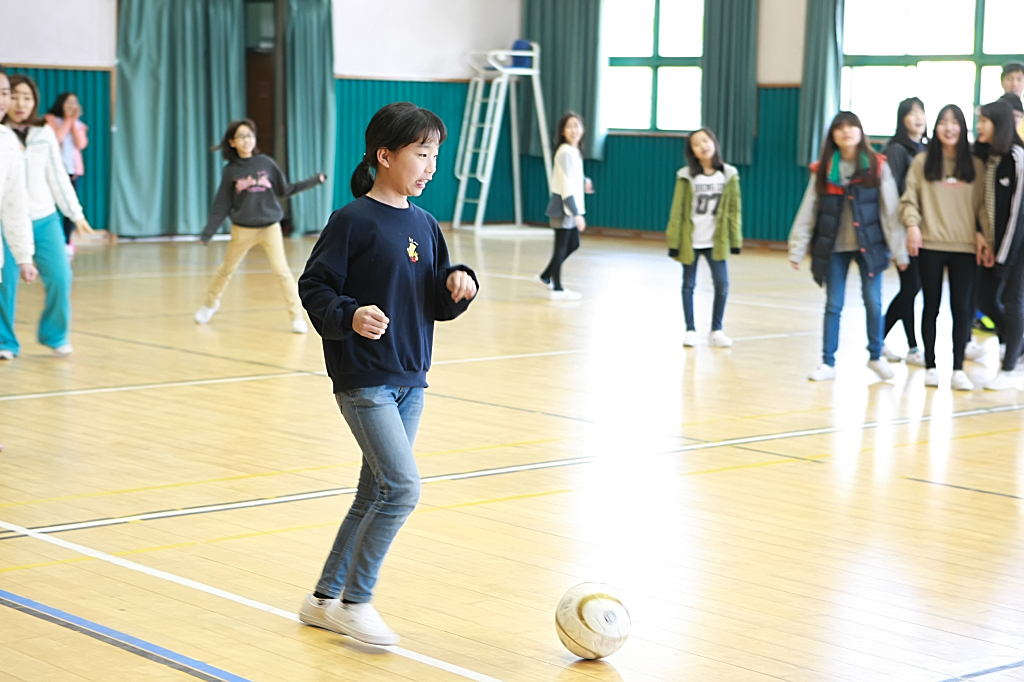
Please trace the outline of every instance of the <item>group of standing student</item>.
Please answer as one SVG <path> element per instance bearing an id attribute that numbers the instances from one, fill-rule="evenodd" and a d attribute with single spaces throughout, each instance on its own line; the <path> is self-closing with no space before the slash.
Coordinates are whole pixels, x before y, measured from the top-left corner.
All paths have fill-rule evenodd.
<path id="1" fill-rule="evenodd" d="M 975 388 L 963 368 L 976 302 L 996 323 L 1006 347 L 1000 371 L 984 384 L 987 390 L 1005 390 L 1015 387 L 1014 369 L 1024 349 L 1024 239 L 1024 146 L 1017 131 L 1024 113 L 1019 94 L 1010 92 L 979 110 L 977 139 L 973 151 L 968 141 L 968 125 L 961 108 L 949 104 L 940 110 L 930 138 L 925 134 L 923 103 L 914 97 L 899 105 L 897 131 L 882 156 L 870 148 L 857 115 L 841 111 L 833 120 L 790 234 L 789 254 L 795 269 L 810 249 L 814 280 L 827 288 L 822 362 L 808 377 L 815 381 L 833 379 L 848 265 L 856 259 L 860 271 L 867 322 L 869 366 L 883 381 L 895 376 L 888 362 L 904 360 L 884 346 L 883 339 L 902 320 L 909 348 L 905 362 L 925 366 L 925 385 L 939 386 L 935 354 L 936 321 L 941 305 L 944 274 L 948 277 L 953 328 L 953 372 L 949 383 L 955 391 Z M 893 259 L 900 271 L 900 291 L 881 320 L 881 274 Z M 925 293 L 921 327 L 923 351 L 918 348 L 914 325 L 914 299 L 920 289 Z M 1004 88 L 1009 75 L 1020 74 L 1020 87 L 1024 90 L 1024 65 L 1012 63 L 1003 68 Z"/>
<path id="2" fill-rule="evenodd" d="M 66 356 L 74 350 L 69 342 L 72 273 L 66 248 L 66 238 L 60 215 L 68 216 L 79 233 L 91 233 L 92 229 L 86 220 L 61 156 L 61 148 L 54 131 L 39 115 L 39 91 L 33 80 L 23 75 L 4 75 L 1 82 L 9 88 L 9 103 L 0 119 L 6 132 L 13 135 L 16 148 L 24 160 L 24 186 L 31 227 L 30 249 L 8 236 L 5 220 L 4 256 L 0 286 L 0 360 L 12 360 L 20 353 L 20 345 L 14 329 L 18 275 L 27 257 L 32 257 L 45 287 L 45 303 L 38 329 L 38 341 L 59 356 Z"/>

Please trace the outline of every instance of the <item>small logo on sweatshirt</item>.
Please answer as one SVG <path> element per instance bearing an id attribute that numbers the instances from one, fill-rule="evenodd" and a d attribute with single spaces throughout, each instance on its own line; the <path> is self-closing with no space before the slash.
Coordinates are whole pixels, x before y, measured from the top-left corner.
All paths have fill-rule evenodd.
<path id="1" fill-rule="evenodd" d="M 240 178 L 235 181 L 236 193 L 240 193 L 244 191 L 255 192 L 263 192 L 268 189 L 272 189 L 272 185 L 267 175 L 266 171 L 259 171 L 255 177 L 251 176 Z"/>
<path id="2" fill-rule="evenodd" d="M 1004 187 L 1009 187 L 1010 183 L 1010 179 L 1009 177 L 999 178 L 999 184 Z"/>
<path id="3" fill-rule="evenodd" d="M 417 251 L 418 244 L 413 238 L 409 237 L 409 244 L 407 250 L 408 255 L 412 263 L 417 263 L 419 259 L 419 255 Z"/>

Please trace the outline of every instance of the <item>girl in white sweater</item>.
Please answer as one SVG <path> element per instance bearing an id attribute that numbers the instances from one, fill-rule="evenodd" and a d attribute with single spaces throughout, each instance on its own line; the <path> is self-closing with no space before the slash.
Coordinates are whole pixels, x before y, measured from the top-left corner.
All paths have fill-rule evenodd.
<path id="1" fill-rule="evenodd" d="M 582 153 L 585 129 L 582 117 L 571 110 L 562 116 L 556 128 L 555 142 L 556 150 L 552 171 L 550 201 L 546 212 L 554 229 L 555 237 L 552 257 L 547 267 L 540 276 L 540 280 L 551 289 L 550 296 L 552 300 L 578 300 L 582 295 L 561 286 L 561 267 L 565 259 L 580 246 L 579 233 L 586 229 L 584 194 L 593 192 L 590 180 L 584 176 L 584 170 Z"/>
<path id="2" fill-rule="evenodd" d="M 85 218 L 61 159 L 60 148 L 53 130 L 38 116 L 39 91 L 33 81 L 25 76 L 15 75 L 10 77 L 12 98 L 11 104 L 2 121 L 17 137 L 24 151 L 29 209 L 35 246 L 35 261 L 46 289 L 46 300 L 38 331 L 38 340 L 60 356 L 69 355 L 73 350 L 69 342 L 71 272 L 60 215 L 57 210 L 72 219 L 80 233 L 91 233 L 92 229 Z M 17 271 L 6 264 L 17 260 L 5 244 L 5 264 L 0 288 L 0 353 L 11 359 L 21 350 L 13 329 L 17 287 Z"/>

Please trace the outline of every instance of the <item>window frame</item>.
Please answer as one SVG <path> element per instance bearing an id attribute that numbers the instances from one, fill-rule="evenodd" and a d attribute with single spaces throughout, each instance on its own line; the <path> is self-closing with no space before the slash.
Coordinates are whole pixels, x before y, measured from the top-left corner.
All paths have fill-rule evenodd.
<path id="1" fill-rule="evenodd" d="M 657 116 L 659 81 L 658 67 L 697 67 L 701 69 L 701 76 L 703 84 L 703 47 L 701 57 L 663 57 L 659 55 L 660 31 L 660 13 L 662 0 L 655 0 L 652 40 L 652 57 L 608 57 L 608 67 L 650 67 L 652 71 L 651 105 L 650 124 L 648 128 L 608 128 L 610 134 L 639 135 L 656 135 L 679 136 L 688 134 L 693 131 L 680 129 L 661 129 L 657 127 Z"/>
<path id="2" fill-rule="evenodd" d="M 976 127 L 976 116 L 973 112 L 981 105 L 981 70 L 987 66 L 1000 66 L 1009 61 L 1020 60 L 1021 54 L 988 54 L 984 52 L 984 35 L 986 0 L 976 0 L 974 23 L 974 41 L 973 52 L 953 55 L 848 55 L 844 53 L 842 57 L 842 66 L 853 68 L 867 66 L 889 66 L 916 67 L 919 62 L 940 62 L 944 61 L 973 62 L 975 66 L 974 96 L 972 115 L 972 129 Z"/>

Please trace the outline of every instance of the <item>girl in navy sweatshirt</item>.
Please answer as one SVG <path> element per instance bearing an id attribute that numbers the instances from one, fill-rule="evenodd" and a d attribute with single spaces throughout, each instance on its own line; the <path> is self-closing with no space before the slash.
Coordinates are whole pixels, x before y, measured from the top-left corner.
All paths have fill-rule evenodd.
<path id="1" fill-rule="evenodd" d="M 262 247 L 279 282 L 287 303 L 294 333 L 307 333 L 308 329 L 303 315 L 294 277 L 288 265 L 280 223 L 284 213 L 277 197 L 289 197 L 323 183 L 327 177 L 321 173 L 294 184 L 290 183 L 272 158 L 259 152 L 256 143 L 256 125 L 251 119 L 242 119 L 230 123 L 219 148 L 227 164 L 223 170 L 222 180 L 200 240 L 207 245 L 227 217 L 231 218 L 231 239 L 223 261 L 209 290 L 205 304 L 196 312 L 194 319 L 199 324 L 207 324 L 220 306 L 220 299 L 236 269 L 249 250 L 258 245 Z"/>
<path id="2" fill-rule="evenodd" d="M 420 195 L 435 172 L 438 149 L 447 137 L 444 123 L 433 113 L 406 101 L 386 105 L 373 116 L 365 133 L 366 150 L 350 181 L 355 200 L 333 214 L 313 250 L 299 282 L 300 299 L 323 342 L 325 359 L 337 403 L 361 450 L 362 467 L 355 499 L 339 530 L 314 593 L 307 596 L 300 610 L 301 621 L 377 645 L 392 645 L 400 641 L 370 603 L 378 572 L 392 541 L 419 499 L 420 481 L 412 449 L 422 411 L 426 372 L 430 366 L 434 321 L 453 319 L 465 311 L 477 292 L 476 275 L 466 266 L 450 264 L 446 243 L 435 218 L 407 200 Z"/>

